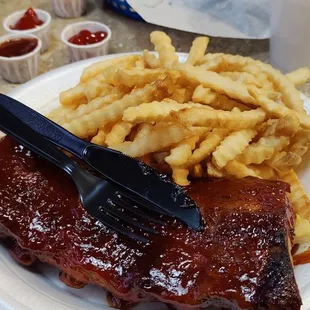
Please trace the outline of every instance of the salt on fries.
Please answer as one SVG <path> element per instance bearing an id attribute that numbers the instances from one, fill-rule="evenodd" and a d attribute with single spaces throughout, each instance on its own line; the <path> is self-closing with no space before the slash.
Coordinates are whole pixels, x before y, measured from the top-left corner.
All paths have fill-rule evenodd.
<path id="1" fill-rule="evenodd" d="M 209 41 L 208 37 L 199 37 L 193 41 L 187 61 L 181 64 L 170 39 L 164 32 L 156 31 L 149 36 L 159 56 L 146 50 L 140 55 L 132 55 L 109 59 L 93 64 L 84 70 L 78 85 L 60 94 L 61 106 L 50 113 L 49 117 L 79 137 L 90 140 L 94 143 L 110 147 L 131 156 L 139 158 L 163 171 L 171 173 L 176 183 L 186 186 L 190 183 L 190 179 L 208 175 L 212 177 L 233 177 L 240 178 L 251 176 L 260 178 L 282 180 L 291 184 L 291 200 L 297 215 L 296 235 L 297 242 L 306 239 L 310 242 L 310 202 L 293 169 L 300 163 L 310 144 L 310 118 L 304 110 L 303 104 L 296 86 L 305 83 L 310 77 L 310 70 L 305 67 L 284 75 L 271 66 L 250 58 L 234 55 L 206 53 Z"/>

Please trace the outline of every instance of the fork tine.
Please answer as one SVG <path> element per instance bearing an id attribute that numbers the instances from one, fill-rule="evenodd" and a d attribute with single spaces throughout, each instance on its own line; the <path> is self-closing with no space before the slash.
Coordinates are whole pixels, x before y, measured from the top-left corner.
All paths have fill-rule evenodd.
<path id="1" fill-rule="evenodd" d="M 124 226 L 119 223 L 120 222 L 114 219 L 116 218 L 113 218 L 105 213 L 99 212 L 92 212 L 92 216 L 93 216 L 98 220 L 108 227 L 130 238 L 143 243 L 149 243 L 149 240 L 146 238 L 131 231 L 131 230 Z"/>
<path id="2" fill-rule="evenodd" d="M 126 197 L 128 199 L 136 203 L 142 208 L 164 215 L 174 218 L 174 215 L 156 205 L 147 200 L 124 189 L 123 188 L 121 192 L 116 192 L 116 196 L 118 194 L 122 196 L 122 195 Z"/>
<path id="3" fill-rule="evenodd" d="M 116 197 L 113 197 L 112 201 L 119 206 L 124 209 L 143 219 L 151 221 L 160 225 L 165 226 L 168 224 L 167 222 L 155 216 L 152 216 L 143 211 L 142 211 L 138 208 L 139 204 L 135 203 L 135 205 L 132 205 L 132 201 L 129 201 L 129 202 L 124 199 L 123 195 L 119 194 L 115 194 Z"/>
<path id="4" fill-rule="evenodd" d="M 123 212 L 119 210 L 114 206 L 112 205 L 114 204 L 112 200 L 109 200 L 107 204 L 101 205 L 99 208 L 99 210 L 103 212 L 107 212 L 113 215 L 117 218 L 126 222 L 129 226 L 139 228 L 147 232 L 154 234 L 158 234 L 158 232 L 154 229 L 150 227 L 146 226 L 139 222 L 132 219 L 132 217 L 128 216 Z"/>

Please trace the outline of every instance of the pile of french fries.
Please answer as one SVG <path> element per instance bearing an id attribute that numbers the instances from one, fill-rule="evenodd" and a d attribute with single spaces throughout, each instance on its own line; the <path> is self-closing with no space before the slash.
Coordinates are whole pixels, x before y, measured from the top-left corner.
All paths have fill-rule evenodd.
<path id="1" fill-rule="evenodd" d="M 191 178 L 199 178 L 204 176 L 241 178 L 251 176 L 267 179 L 278 179 L 292 184 L 290 198 L 297 214 L 296 234 L 298 243 L 305 239 L 310 240 L 310 202 L 293 168 L 302 162 L 303 155 L 308 151 L 310 139 L 310 117 L 306 113 L 297 86 L 306 82 L 310 77 L 310 69 L 302 68 L 288 74 L 284 75 L 269 65 L 251 58 L 219 53 L 215 54 L 206 53 L 209 40 L 207 37 L 198 37 L 193 42 L 186 62 L 181 64 L 170 39 L 164 32 L 155 31 L 151 33 L 150 38 L 157 54 L 145 50 L 142 55 L 132 55 L 115 58 L 92 64 L 84 70 L 78 85 L 59 94 L 61 106 L 47 115 L 53 120 L 79 137 L 120 151 L 130 156 L 142 159 L 162 171 L 171 174 L 175 182 L 184 186 L 189 185 Z"/>

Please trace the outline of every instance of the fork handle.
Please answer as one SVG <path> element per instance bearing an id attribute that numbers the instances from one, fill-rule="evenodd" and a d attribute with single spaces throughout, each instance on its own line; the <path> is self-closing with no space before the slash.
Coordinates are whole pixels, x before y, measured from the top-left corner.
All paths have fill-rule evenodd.
<path id="1" fill-rule="evenodd" d="M 32 151 L 36 153 L 42 157 L 53 163 L 66 172 L 71 176 L 80 170 L 79 166 L 71 159 L 56 147 L 53 146 L 50 142 L 30 128 L 28 125 L 20 121 L 16 116 L 0 105 L 0 130 L 12 137 L 27 148 Z"/>
<path id="2" fill-rule="evenodd" d="M 58 146 L 68 151 L 78 157 L 82 159 L 85 150 L 89 143 L 82 140 L 60 126 L 39 113 L 25 105 L 14 99 L 3 94 L 0 94 L 0 107 L 12 113 L 17 118 L 22 122 L 26 124 L 35 131 L 43 136 Z"/>

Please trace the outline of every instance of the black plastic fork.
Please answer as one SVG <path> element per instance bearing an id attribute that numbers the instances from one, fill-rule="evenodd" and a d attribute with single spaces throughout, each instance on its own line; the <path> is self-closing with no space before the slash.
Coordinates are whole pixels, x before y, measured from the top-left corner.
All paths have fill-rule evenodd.
<path id="1" fill-rule="evenodd" d="M 141 219 L 161 225 L 166 225 L 167 222 L 160 215 L 169 215 L 162 210 L 151 208 L 152 213 L 143 211 L 150 208 L 138 198 L 117 185 L 109 182 L 90 173 L 83 169 L 72 159 L 66 155 L 50 142 L 30 128 L 29 126 L 21 121 L 9 111 L 0 106 L 0 130 L 12 137 L 27 148 L 56 165 L 70 175 L 75 183 L 79 193 L 81 202 L 86 211 L 95 218 L 110 228 L 133 239 L 146 243 L 149 242 L 148 234 L 158 234 L 154 228 L 141 223 Z"/>

